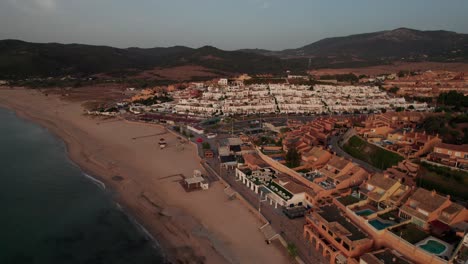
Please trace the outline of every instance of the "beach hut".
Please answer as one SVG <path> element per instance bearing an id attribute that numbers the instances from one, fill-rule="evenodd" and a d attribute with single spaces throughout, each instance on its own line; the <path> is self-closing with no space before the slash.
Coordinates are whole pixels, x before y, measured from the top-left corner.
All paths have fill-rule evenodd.
<path id="1" fill-rule="evenodd" d="M 208 183 L 204 178 L 199 170 L 195 170 L 193 176 L 188 178 L 184 179 L 182 183 L 186 191 L 191 191 L 200 189 L 205 190 L 207 190 L 209 188 L 209 184 Z"/>

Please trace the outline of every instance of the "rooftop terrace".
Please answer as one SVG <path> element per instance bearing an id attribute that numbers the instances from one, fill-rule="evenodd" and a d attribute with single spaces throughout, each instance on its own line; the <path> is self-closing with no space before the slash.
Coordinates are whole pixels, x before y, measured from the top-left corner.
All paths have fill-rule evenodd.
<path id="1" fill-rule="evenodd" d="M 352 241 L 355 241 L 367 238 L 367 234 L 363 232 L 353 224 L 351 223 L 349 219 L 344 216 L 338 208 L 334 205 L 328 205 L 326 206 L 320 207 L 318 214 L 330 223 L 332 222 L 336 222 L 338 223 L 346 229 L 349 233 L 350 234 L 346 236 Z"/>

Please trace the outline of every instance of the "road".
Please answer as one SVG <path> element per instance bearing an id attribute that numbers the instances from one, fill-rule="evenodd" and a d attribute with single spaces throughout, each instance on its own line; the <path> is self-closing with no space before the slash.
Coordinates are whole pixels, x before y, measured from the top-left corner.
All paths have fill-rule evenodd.
<path id="1" fill-rule="evenodd" d="M 223 178 L 231 187 L 235 191 L 251 204 L 255 208 L 259 209 L 262 214 L 270 223 L 274 230 L 280 234 L 288 243 L 292 243 L 297 246 L 299 257 L 306 263 L 328 263 L 321 254 L 314 249 L 303 237 L 303 227 L 305 223 L 305 218 L 299 218 L 292 220 L 286 217 L 282 212 L 281 206 L 275 209 L 274 206 L 266 202 L 261 202 L 259 195 L 254 193 L 251 189 L 247 188 L 241 181 L 235 181 L 235 171 L 233 170 L 221 169 L 217 159 L 211 159 L 206 163 Z"/>
<path id="2" fill-rule="evenodd" d="M 337 155 L 348 159 L 364 168 L 370 172 L 377 173 L 379 173 L 383 171 L 361 160 L 355 158 L 347 153 L 340 147 L 339 142 L 341 138 L 342 137 L 338 135 L 336 136 L 331 137 L 329 144 L 331 145 L 331 150 L 337 154 Z"/>

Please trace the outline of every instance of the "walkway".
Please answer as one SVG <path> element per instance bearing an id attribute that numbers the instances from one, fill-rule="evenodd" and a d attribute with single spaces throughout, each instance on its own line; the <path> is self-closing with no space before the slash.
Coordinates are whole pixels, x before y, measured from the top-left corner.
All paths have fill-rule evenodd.
<path id="1" fill-rule="evenodd" d="M 370 172 L 376 173 L 380 173 L 383 171 L 361 160 L 355 158 L 346 152 L 340 147 L 339 143 L 342 137 L 338 136 L 334 136 L 330 138 L 330 142 L 331 150 L 337 154 L 337 155 L 345 158 L 348 159 L 364 168 Z"/>

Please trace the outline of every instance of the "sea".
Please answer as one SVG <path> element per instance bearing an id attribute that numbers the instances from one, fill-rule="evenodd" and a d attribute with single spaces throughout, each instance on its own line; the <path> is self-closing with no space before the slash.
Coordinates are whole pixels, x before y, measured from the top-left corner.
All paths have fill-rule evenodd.
<path id="1" fill-rule="evenodd" d="M 64 143 L 50 133 L 47 129 L 17 117 L 14 112 L 0 108 L 0 264 L 75 264 L 165 263 L 163 253 L 154 240 L 128 215 L 113 201 L 112 192 L 102 183 L 87 175 L 68 159 Z"/>

